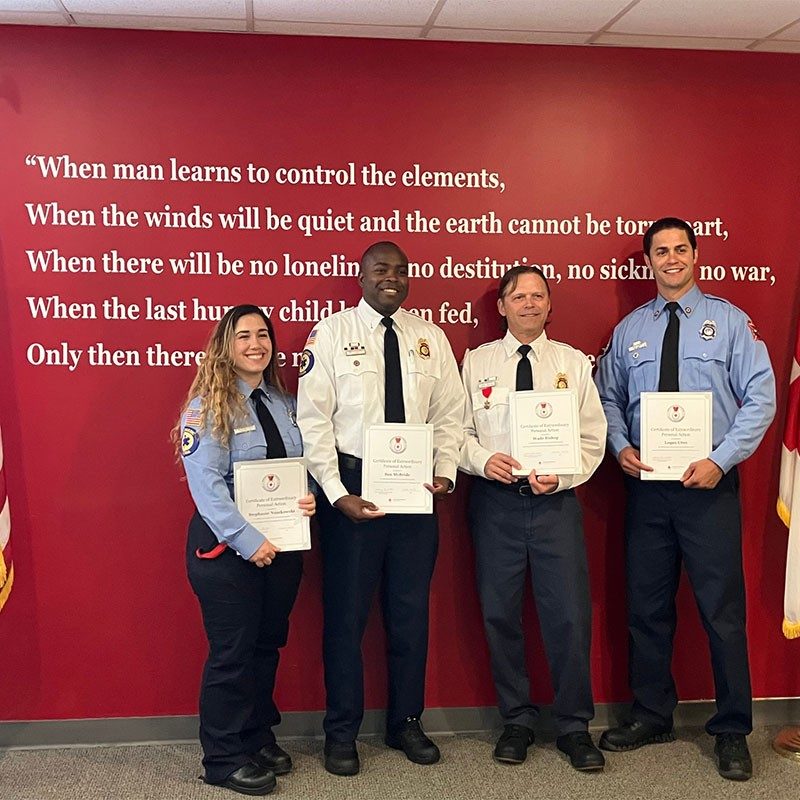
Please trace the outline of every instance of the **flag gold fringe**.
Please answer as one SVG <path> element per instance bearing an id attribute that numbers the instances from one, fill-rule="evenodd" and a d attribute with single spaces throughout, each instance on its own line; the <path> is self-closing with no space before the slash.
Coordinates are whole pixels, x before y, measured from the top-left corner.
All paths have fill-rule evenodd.
<path id="1" fill-rule="evenodd" d="M 0 551 L 0 588 L 4 585 L 7 575 L 7 570 L 3 556 Z"/>
<path id="2" fill-rule="evenodd" d="M 789 509 L 780 497 L 777 501 L 777 512 L 780 518 L 788 529 L 790 527 L 790 523 L 791 513 Z"/>
<path id="3" fill-rule="evenodd" d="M 14 568 L 12 563 L 9 568 L 7 578 L 5 582 L 0 589 L 0 609 L 1 611 L 6 602 L 13 586 L 14 578 Z"/>
<path id="4" fill-rule="evenodd" d="M 792 622 L 787 619 L 784 619 L 782 628 L 785 638 L 792 639 L 800 638 L 800 622 Z"/>

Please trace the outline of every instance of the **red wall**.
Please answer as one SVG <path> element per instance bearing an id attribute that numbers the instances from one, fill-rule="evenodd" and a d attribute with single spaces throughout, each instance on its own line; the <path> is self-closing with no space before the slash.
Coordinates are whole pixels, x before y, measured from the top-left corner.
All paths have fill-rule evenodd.
<path id="1" fill-rule="evenodd" d="M 354 260 L 368 243 L 388 235 L 358 231 L 358 217 L 418 209 L 428 217 L 478 216 L 491 209 L 506 227 L 509 218 L 646 219 L 674 213 L 695 221 L 720 218 L 729 238 L 701 237 L 700 262 L 725 267 L 726 278 L 704 284 L 749 311 L 773 355 L 783 412 L 798 290 L 797 207 L 800 166 L 800 58 L 773 54 L 627 50 L 0 27 L 0 355 L 3 367 L 0 401 L 17 583 L 0 621 L 0 719 L 28 719 L 194 713 L 204 645 L 198 610 L 183 573 L 183 547 L 190 502 L 167 437 L 192 374 L 191 368 L 87 366 L 85 349 L 94 344 L 142 352 L 155 341 L 170 349 L 200 350 L 211 327 L 207 322 L 103 320 L 101 302 L 115 295 L 126 303 L 254 302 L 278 307 L 307 299 L 356 301 L 360 293 L 354 279 L 103 274 L 99 256 L 106 251 L 165 259 L 203 250 L 229 258 L 328 259 L 333 252 Z M 552 263 L 563 279 L 554 285 L 551 335 L 596 355 L 618 319 L 653 293 L 649 280 L 600 280 L 600 265 L 641 257 L 637 235 L 590 235 L 551 235 L 390 233 L 414 260 L 438 266 L 446 258 Z M 797 647 L 780 636 L 786 536 L 774 513 L 780 423 L 742 470 L 750 641 L 755 695 L 782 696 L 800 694 Z M 374 162 L 381 168 L 498 172 L 506 190 L 303 186 L 46 178 L 25 157 L 63 154 L 87 162 L 166 164 L 171 156 L 184 164 L 336 167 Z M 433 592 L 428 706 L 494 704 L 474 584 L 464 480 L 442 510 L 442 543 Z M 597 702 L 627 699 L 620 471 L 608 462 L 583 491 L 594 603 L 593 675 Z M 299 232 L 123 228 L 79 227 L 32 224 L 24 203 L 54 202 L 65 208 L 177 209 L 216 212 L 254 205 L 292 215 L 354 212 L 356 230 L 305 235 Z M 282 667 L 279 702 L 286 711 L 323 708 L 319 553 L 311 552 Z M 488 280 L 446 280 L 438 276 L 413 282 L 409 305 L 432 309 L 471 302 L 478 325 L 445 324 L 456 354 L 497 334 Z M 713 694 L 705 639 L 685 586 L 675 665 L 682 698 L 706 698 Z M 53 248 L 98 259 L 96 274 L 34 273 L 25 251 Z M 97 305 L 98 319 L 33 319 L 26 297 L 51 297 Z M 383 706 L 383 643 L 377 614 L 365 642 L 368 704 Z M 25 354 L 34 342 L 55 350 L 63 342 L 84 352 L 76 369 L 31 364 Z M 299 351 L 311 323 L 277 323 L 281 350 Z M 541 646 L 535 638 L 530 649 L 538 699 L 549 699 Z M 735 280 L 730 265 L 769 265 L 767 282 Z M 567 279 L 567 263 L 593 264 L 598 274 L 591 280 Z"/>

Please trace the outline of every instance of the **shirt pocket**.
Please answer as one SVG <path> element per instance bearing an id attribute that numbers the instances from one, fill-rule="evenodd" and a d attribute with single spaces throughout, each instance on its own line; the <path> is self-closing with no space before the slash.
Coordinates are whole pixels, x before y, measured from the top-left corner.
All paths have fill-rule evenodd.
<path id="1" fill-rule="evenodd" d="M 640 348 L 627 353 L 625 358 L 628 372 L 629 397 L 637 397 L 641 392 L 658 391 L 659 375 L 659 365 L 655 357 L 655 352 L 649 348 Z"/>
<path id="2" fill-rule="evenodd" d="M 510 408 L 509 404 L 510 390 L 504 387 L 493 387 L 489 396 L 485 396 L 481 390 L 472 393 L 472 408 L 476 431 L 479 440 L 482 446 L 489 450 L 503 451 L 507 448 L 510 434 Z"/>
<path id="3" fill-rule="evenodd" d="M 267 458 L 267 452 L 266 443 L 263 432 L 255 428 L 254 430 L 237 433 L 233 433 L 230 440 L 231 460 L 231 464 L 243 461 L 249 461 L 263 459 Z"/>
<path id="4" fill-rule="evenodd" d="M 374 357 L 363 355 L 355 357 L 340 355 L 334 358 L 334 369 L 337 393 L 337 401 L 339 406 L 356 405 L 363 405 L 368 392 L 377 390 L 377 367 Z"/>
<path id="5" fill-rule="evenodd" d="M 724 385 L 728 382 L 727 371 L 727 350 L 725 342 L 720 339 L 706 340 L 700 339 L 687 341 L 684 347 L 680 387 L 683 391 L 711 391 Z"/>
<path id="6" fill-rule="evenodd" d="M 415 357 L 408 362 L 409 390 L 406 394 L 419 409 L 420 419 L 426 420 L 433 391 L 437 382 L 440 378 L 440 368 L 439 364 L 428 359 L 423 359 Z"/>

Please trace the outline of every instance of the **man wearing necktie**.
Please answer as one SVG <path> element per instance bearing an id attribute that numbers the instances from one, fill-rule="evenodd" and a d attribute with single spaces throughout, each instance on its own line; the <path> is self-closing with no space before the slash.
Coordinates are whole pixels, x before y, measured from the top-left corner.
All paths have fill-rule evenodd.
<path id="1" fill-rule="evenodd" d="M 382 241 L 368 248 L 361 259 L 359 281 L 363 296 L 357 307 L 334 314 L 320 322 L 309 335 L 303 355 L 298 394 L 298 422 L 303 434 L 307 464 L 324 492 L 320 517 L 323 570 L 323 651 L 326 687 L 325 768 L 334 775 L 355 775 L 361 768 L 355 743 L 364 712 L 361 642 L 374 592 L 381 581 L 389 676 L 386 743 L 419 764 L 432 764 L 439 760 L 439 748 L 423 733 L 419 719 L 423 710 L 428 638 L 428 597 L 438 543 L 436 515 L 385 515 L 369 499 L 360 496 L 364 426 L 388 422 L 429 423 L 433 425 L 434 475 L 430 490 L 439 500 L 454 486 L 461 440 L 461 388 L 457 365 L 442 329 L 400 308 L 408 293 L 408 259 L 396 244 Z"/>
<path id="2" fill-rule="evenodd" d="M 531 572 L 534 595 L 554 689 L 553 716 L 558 735 L 557 746 L 578 770 L 600 770 L 605 762 L 586 729 L 594 714 L 590 670 L 591 606 L 581 510 L 573 488 L 588 480 L 603 458 L 607 423 L 591 375 L 591 364 L 583 353 L 547 337 L 544 329 L 550 313 L 550 290 L 544 274 L 538 268 L 525 266 L 510 269 L 499 283 L 497 308 L 508 330 L 505 336 L 466 353 L 462 373 L 465 395 L 465 436 L 459 468 L 477 477 L 473 482 L 469 515 L 475 548 L 477 580 L 496 691 L 504 729 L 494 749 L 494 760 L 517 765 L 526 759 L 539 709 L 530 700 L 522 621 L 522 606 L 527 570 Z M 534 390 L 575 392 L 579 408 L 581 453 L 580 474 L 557 476 L 532 473 L 519 479 L 512 472 L 521 466 L 510 454 L 510 393 Z"/>
<path id="3" fill-rule="evenodd" d="M 628 498 L 626 518 L 626 573 L 628 590 L 629 674 L 634 699 L 630 722 L 604 732 L 599 746 L 612 751 L 632 750 L 646 744 L 673 741 L 673 712 L 678 700 L 671 672 L 672 646 L 676 623 L 675 599 L 682 562 L 686 568 L 710 646 L 716 693 L 716 714 L 706 723 L 706 731 L 715 737 L 716 768 L 725 779 L 747 780 L 753 770 L 745 736 L 752 731 L 752 703 L 745 624 L 745 591 L 742 567 L 738 464 L 755 451 L 775 413 L 775 382 L 767 351 L 746 314 L 726 301 L 700 292 L 694 274 L 698 253 L 693 227 L 676 217 L 654 221 L 644 236 L 645 261 L 652 270 L 658 292 L 657 298 L 635 310 L 619 323 L 598 366 L 596 380 L 608 422 L 608 446 L 624 471 Z M 655 391 L 711 391 L 713 398 L 713 447 L 708 457 L 691 463 L 679 481 L 640 481 L 640 472 L 653 469 L 640 461 L 640 393 Z"/>

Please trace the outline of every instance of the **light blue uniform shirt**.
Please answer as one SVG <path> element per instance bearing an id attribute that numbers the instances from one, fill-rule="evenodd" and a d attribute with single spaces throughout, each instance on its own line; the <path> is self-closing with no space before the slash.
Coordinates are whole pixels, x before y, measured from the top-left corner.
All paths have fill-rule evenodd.
<path id="1" fill-rule="evenodd" d="M 681 391 L 711 391 L 713 395 L 713 448 L 709 457 L 726 473 L 754 452 L 775 414 L 775 379 L 765 344 L 755 336 L 755 329 L 745 313 L 725 300 L 702 293 L 696 285 L 677 301 L 680 326 L 679 353 L 679 387 Z M 608 423 L 608 446 L 616 457 L 625 446 L 640 447 L 640 392 L 658 391 L 662 343 L 669 316 L 664 309 L 667 301 L 659 295 L 652 301 L 634 310 L 617 325 L 608 348 L 599 360 L 595 379 Z"/>
<path id="2" fill-rule="evenodd" d="M 229 441 L 221 442 L 212 435 L 210 418 L 202 428 L 194 420 L 200 407 L 200 398 L 193 398 L 182 419 L 182 458 L 190 492 L 198 511 L 220 542 L 224 542 L 246 559 L 250 558 L 265 541 L 265 536 L 244 519 L 233 501 L 233 465 L 237 462 L 268 458 L 266 438 L 252 402 L 249 397 L 253 390 L 239 378 L 238 383 L 239 391 L 248 398 L 245 403 L 247 415 L 245 419 L 235 422 Z M 287 457 L 300 457 L 302 453 L 302 439 L 295 420 L 296 402 L 293 396 L 283 394 L 262 382 L 260 387 L 267 397 L 262 399 L 273 416 L 285 446 Z"/>

